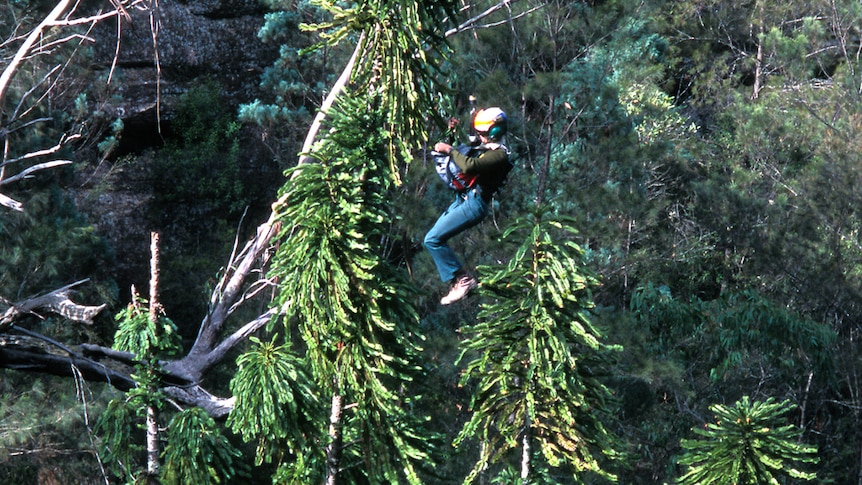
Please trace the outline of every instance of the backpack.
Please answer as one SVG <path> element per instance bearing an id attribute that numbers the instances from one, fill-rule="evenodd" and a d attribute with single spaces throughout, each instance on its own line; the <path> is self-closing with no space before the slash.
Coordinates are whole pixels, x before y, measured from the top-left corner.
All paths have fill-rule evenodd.
<path id="1" fill-rule="evenodd" d="M 461 192 L 471 189 L 476 183 L 479 174 L 474 174 L 470 175 L 464 174 L 454 161 L 452 161 L 450 156 L 439 152 L 432 152 L 432 157 L 435 163 L 436 172 L 447 186 L 457 192 Z M 477 156 L 482 151 L 476 147 L 468 145 L 461 145 L 454 149 L 467 156 Z"/>

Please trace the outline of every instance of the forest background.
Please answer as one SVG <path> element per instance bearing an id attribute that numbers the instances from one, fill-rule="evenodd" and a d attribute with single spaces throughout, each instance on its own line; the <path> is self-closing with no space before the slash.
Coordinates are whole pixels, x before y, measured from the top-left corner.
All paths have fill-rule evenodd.
<path id="1" fill-rule="evenodd" d="M 622 457 L 602 465 L 622 483 L 671 483 L 684 474 L 682 441 L 713 420 L 712 405 L 773 398 L 793 405 L 785 420 L 801 429 L 800 441 L 817 447 L 819 462 L 807 466 L 819 483 L 862 484 L 859 322 L 862 318 L 862 256 L 859 175 L 862 98 L 862 5 L 854 1 L 526 1 L 509 2 L 468 28 L 446 35 L 447 55 L 428 57 L 440 82 L 428 97 L 435 110 L 415 119 L 430 142 L 451 138 L 439 122 L 451 115 L 467 121 L 470 94 L 483 106 L 498 105 L 509 114 L 508 144 L 516 166 L 485 223 L 454 241 L 465 260 L 490 272 L 517 258 L 507 227 L 538 210 L 565 218 L 577 232 L 555 242 L 576 244 L 580 269 L 598 282 L 582 305 L 610 350 L 600 381 L 613 394 L 604 411 Z M 269 63 L 247 71 L 243 82 L 257 85 L 253 99 L 211 77 L 183 71 L 162 74 L 192 80 L 188 88 L 166 93 L 156 135 L 102 109 L 123 94 L 123 65 L 96 70 L 88 31 L 74 58 L 70 42 L 28 58 L 3 104 L 4 178 L 33 164 L 23 155 L 53 146 L 63 133 L 76 133 L 49 155 L 73 161 L 0 187 L 26 210 L 5 206 L 0 213 L 0 295 L 6 308 L 77 281 L 75 301 L 107 306 L 87 325 L 29 312 L 2 329 L 0 397 L 0 479 L 5 483 L 105 483 L 105 459 L 94 422 L 128 387 L 43 375 L 68 373 L 20 363 L 7 348 L 40 345 L 72 362 L 82 351 L 113 346 L 134 286 L 148 299 L 150 241 L 136 237 L 137 253 L 116 250 L 125 236 L 158 231 L 163 242 L 160 264 L 160 303 L 175 330 L 181 355 L 195 344 L 239 247 L 269 215 L 271 202 L 291 192 L 285 187 L 315 114 L 351 56 L 354 31 L 342 43 L 304 52 L 320 38 L 298 24 L 324 22 L 332 14 L 305 2 L 274 3 L 250 9 L 272 8 L 254 40 L 274 46 Z M 485 292 L 449 308 L 437 305 L 442 286 L 419 242 L 451 197 L 436 177 L 425 145 L 416 142 L 385 198 L 386 230 L 379 237 L 378 255 L 407 275 L 422 341 L 417 359 L 422 378 L 403 381 L 404 395 L 423 396 L 408 405 L 415 418 L 428 417 L 433 432 L 417 440 L 441 441 L 433 472 L 420 471 L 427 483 L 460 483 L 473 468 L 480 446 L 468 439 L 454 450 L 451 444 L 470 420 L 476 382 L 465 379 L 471 335 L 492 295 Z M 2 8 L 3 63 L 10 66 L 20 34 L 31 31 L 55 6 L 49 2 L 7 1 Z M 225 461 L 268 484 L 283 456 L 252 466 L 261 450 L 219 417 L 216 424 L 238 451 Z M 257 344 L 244 339 L 206 373 L 208 390 L 229 397 L 238 358 Z M 441 34 L 498 3 L 465 4 L 438 17 Z M 240 328 L 267 308 L 274 292 L 270 286 L 248 298 L 254 309 L 238 313 L 226 328 Z M 31 123 L 17 110 L 46 79 L 52 84 Z M 106 224 L 114 203 L 135 206 L 133 223 Z M 276 341 L 278 329 L 256 326 L 257 342 Z M 549 483 L 567 483 L 566 467 L 549 469 Z M 142 432 L 131 425 L 126 441 L 143 443 Z M 69 57 L 61 72 L 44 70 Z M 153 25 L 135 24 L 149 36 Z M 505 478 L 505 464 L 491 470 Z M 119 200 L 120 189 L 135 198 Z"/>

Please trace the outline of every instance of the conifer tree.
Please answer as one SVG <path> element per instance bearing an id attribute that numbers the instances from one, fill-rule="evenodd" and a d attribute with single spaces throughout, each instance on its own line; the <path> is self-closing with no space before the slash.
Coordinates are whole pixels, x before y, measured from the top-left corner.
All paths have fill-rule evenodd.
<path id="1" fill-rule="evenodd" d="M 304 352 L 303 367 L 311 382 L 294 396 L 313 391 L 313 399 L 294 399 L 289 392 L 274 392 L 279 403 L 272 412 L 292 415 L 316 430 L 304 436 L 321 446 L 299 447 L 301 437 L 278 424 L 279 441 L 287 441 L 291 456 L 284 457 L 275 479 L 280 482 L 371 483 L 420 482 L 415 462 L 430 460 L 428 433 L 420 429 L 418 419 L 408 410 L 413 398 L 401 394 L 405 385 L 418 371 L 418 317 L 402 275 L 383 258 L 379 244 L 387 234 L 392 217 L 386 193 L 398 178 L 399 164 L 410 156 L 409 149 L 423 138 L 435 63 L 429 61 L 443 39 L 421 25 L 430 25 L 442 10 L 452 12 L 447 2 L 362 1 L 347 8 L 326 2 L 317 3 L 331 15 L 331 20 L 303 27 L 321 33 L 320 46 L 333 46 L 346 39 L 357 41 L 354 53 L 314 123 L 324 122 L 323 136 L 313 124 L 299 165 L 287 173 L 289 179 L 275 205 L 273 223 L 282 228 L 270 275 L 280 282 L 274 304 L 282 311 L 278 323 L 293 340 L 270 355 L 278 368 L 298 363 L 293 352 Z M 238 406 L 231 421 L 237 431 L 264 439 L 267 433 L 256 420 L 238 416 Z M 262 441 L 258 457 L 278 450 Z M 284 386 L 277 377 L 266 382 L 268 387 Z M 331 403 L 329 412 L 321 412 L 326 403 Z M 244 385 L 237 378 L 235 392 Z M 298 376 L 284 373 L 282 379 Z"/>
<path id="2" fill-rule="evenodd" d="M 114 337 L 114 350 L 127 353 L 127 359 L 134 364 L 135 372 L 131 376 L 135 384 L 121 397 L 111 401 L 97 423 L 96 429 L 102 436 L 102 450 L 110 467 L 131 482 L 139 483 L 202 484 L 218 483 L 237 474 L 233 460 L 241 455 L 222 435 L 214 420 L 201 409 L 192 407 L 176 413 L 169 421 L 163 411 L 168 401 L 161 389 L 163 376 L 160 360 L 175 353 L 180 347 L 176 326 L 165 316 L 158 298 L 159 268 L 159 233 L 152 233 L 151 254 L 150 302 L 138 296 L 136 290 L 132 288 L 133 301 L 115 317 L 119 326 Z M 145 432 L 146 470 L 139 470 L 136 465 L 139 452 L 143 447 L 136 445 L 133 428 L 142 428 Z M 168 446 L 163 450 L 166 459 L 164 473 L 162 469 L 162 440 L 161 430 L 168 421 Z"/>
<path id="3" fill-rule="evenodd" d="M 786 424 L 781 416 L 794 408 L 787 401 L 777 402 L 772 397 L 763 402 L 757 401 L 751 402 L 748 396 L 744 396 L 732 406 L 715 404 L 709 408 L 715 415 L 715 423 L 709 423 L 702 429 L 696 428 L 692 431 L 702 438 L 692 440 L 682 440 L 682 446 L 686 450 L 679 463 L 688 466 L 688 470 L 678 481 L 679 485 L 778 485 L 783 477 L 813 481 L 817 475 L 798 469 L 795 463 L 817 463 L 816 447 L 799 442 L 800 431 L 795 426 Z"/>
<path id="4" fill-rule="evenodd" d="M 391 217 L 386 191 L 393 184 L 387 156 L 390 136 L 385 128 L 380 99 L 357 95 L 341 97 L 327 117 L 328 136 L 318 144 L 313 154 L 315 162 L 300 165 L 290 172 L 290 181 L 284 188 L 277 210 L 282 229 L 271 275 L 281 281 L 276 303 L 284 312 L 284 324 L 295 324 L 308 370 L 319 391 L 321 406 L 331 402 L 327 421 L 318 421 L 319 442 L 326 443 L 325 454 L 307 455 L 292 466 L 296 477 L 307 476 L 309 467 L 329 483 L 395 483 L 405 477 L 411 484 L 420 482 L 414 462 L 429 459 L 428 434 L 420 431 L 418 418 L 408 411 L 413 397 L 402 395 L 403 388 L 419 371 L 416 361 L 419 350 L 418 317 L 409 287 L 400 272 L 382 257 L 378 244 L 388 229 Z"/>
<path id="5" fill-rule="evenodd" d="M 168 413 L 166 396 L 157 389 L 162 385 L 159 359 L 167 356 L 180 347 L 175 325 L 161 313 L 155 319 L 147 312 L 147 301 L 135 295 L 135 301 L 117 314 L 118 329 L 115 336 L 115 350 L 129 353 L 130 358 L 136 359 L 135 386 L 122 396 L 111 401 L 97 423 L 95 431 L 101 438 L 103 459 L 114 472 L 125 478 L 126 482 L 144 483 L 199 484 L 219 483 L 238 474 L 237 463 L 240 453 L 221 433 L 215 421 L 200 408 L 188 408 L 179 412 Z M 135 441 L 139 435 L 135 429 L 145 429 L 151 425 L 167 428 L 167 437 L 156 435 L 146 451 L 156 456 L 149 456 L 146 473 L 138 464 L 144 448 Z M 158 467 L 163 450 L 164 468 Z M 161 441 L 168 444 L 161 450 Z"/>
<path id="6" fill-rule="evenodd" d="M 301 363 L 291 355 L 304 354 L 301 364 L 310 381 L 295 397 L 312 392 L 314 396 L 301 402 L 288 392 L 263 389 L 280 401 L 270 410 L 304 420 L 314 431 L 305 434 L 287 432 L 288 424 L 277 422 L 275 428 L 292 453 L 282 461 L 275 480 L 286 483 L 391 483 L 420 481 L 416 463 L 430 460 L 430 433 L 420 430 L 421 422 L 410 410 L 414 397 L 402 393 L 407 383 L 418 373 L 418 318 L 411 291 L 401 272 L 383 257 L 380 245 L 391 225 L 392 213 L 387 193 L 398 179 L 399 165 L 410 157 L 410 149 L 425 137 L 425 115 L 430 105 L 435 70 L 429 56 L 437 52 L 443 38 L 422 25 L 431 25 L 441 10 L 452 12 L 449 2 L 362 1 L 347 8 L 325 2 L 318 3 L 332 15 L 332 21 L 304 27 L 321 33 L 321 46 L 332 46 L 345 39 L 357 40 L 354 53 L 314 123 L 324 122 L 323 136 L 313 124 L 298 166 L 288 171 L 288 179 L 274 207 L 273 223 L 281 227 L 270 276 L 279 282 L 274 304 L 281 314 L 274 324 L 285 330 L 286 345 L 279 347 L 278 358 L 284 368 Z M 231 419 L 236 431 L 263 439 L 267 429 L 252 415 L 260 409 L 237 406 Z M 300 374 L 287 372 L 266 382 L 267 386 L 279 386 L 279 379 L 292 379 Z M 261 441 L 259 457 L 279 450 Z M 245 385 L 236 379 L 235 392 Z M 328 412 L 321 412 L 326 403 L 331 403 Z"/>
<path id="7" fill-rule="evenodd" d="M 471 405 L 472 415 L 455 442 L 459 446 L 468 438 L 477 437 L 482 443 L 482 454 L 464 483 L 472 483 L 489 464 L 507 460 L 511 451 L 520 450 L 520 483 L 541 483 L 548 465 L 570 471 L 579 483 L 589 471 L 612 481 L 615 476 L 603 468 L 600 457 L 615 457 L 618 444 L 605 425 L 610 409 L 610 392 L 601 380 L 602 369 L 609 363 L 607 353 L 612 349 L 602 342 L 602 332 L 590 322 L 589 310 L 593 307 L 591 290 L 598 282 L 579 262 L 583 251 L 570 237 L 577 231 L 562 219 L 553 219 L 545 207 L 538 206 L 531 215 L 518 220 L 502 237 L 523 241 L 506 267 L 498 269 L 483 268 L 482 293 L 487 300 L 482 304 L 478 324 L 464 330 L 463 357 L 470 358 L 462 382 L 478 379 Z"/>

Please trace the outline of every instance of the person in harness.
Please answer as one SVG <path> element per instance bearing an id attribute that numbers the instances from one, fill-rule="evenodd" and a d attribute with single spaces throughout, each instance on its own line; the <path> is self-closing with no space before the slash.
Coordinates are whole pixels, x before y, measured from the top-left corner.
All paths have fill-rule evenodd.
<path id="1" fill-rule="evenodd" d="M 466 297 L 479 283 L 475 276 L 468 272 L 447 243 L 449 239 L 478 224 L 488 215 L 492 197 L 503 184 L 512 166 L 509 160 L 509 151 L 502 142 L 507 130 L 507 116 L 500 108 L 495 107 L 477 111 L 471 124 L 480 141 L 478 146 L 466 145 L 456 148 L 446 143 L 437 143 L 434 147 L 434 155 L 438 174 L 456 194 L 455 200 L 439 218 L 424 238 L 424 246 L 432 257 L 442 281 L 449 284 L 448 293 L 441 298 L 441 305 L 448 305 Z"/>

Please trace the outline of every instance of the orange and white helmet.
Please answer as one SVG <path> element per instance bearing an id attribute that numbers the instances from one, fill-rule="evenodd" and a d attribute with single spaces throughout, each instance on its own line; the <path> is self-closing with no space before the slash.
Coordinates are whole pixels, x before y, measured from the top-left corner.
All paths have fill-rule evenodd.
<path id="1" fill-rule="evenodd" d="M 486 136 L 493 140 L 499 140 L 502 136 L 506 134 L 507 128 L 507 116 L 499 107 L 493 107 L 478 111 L 475 116 L 473 122 L 473 127 L 478 134 Z"/>

